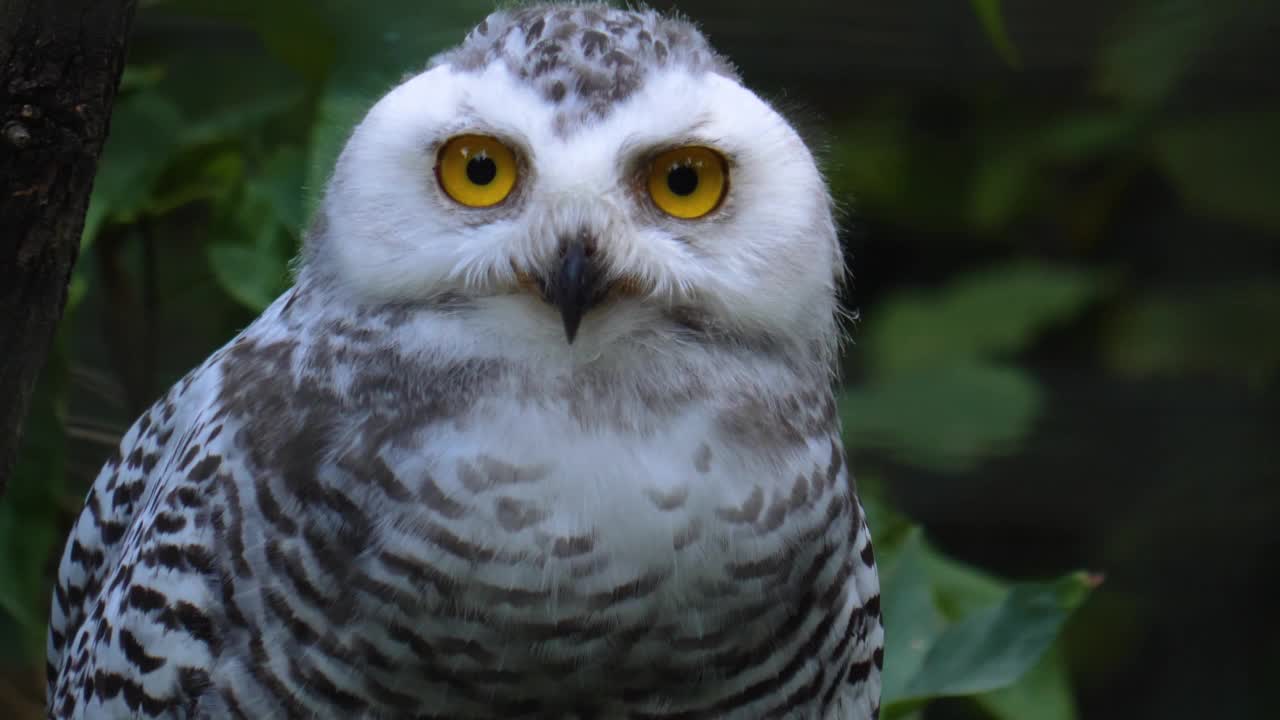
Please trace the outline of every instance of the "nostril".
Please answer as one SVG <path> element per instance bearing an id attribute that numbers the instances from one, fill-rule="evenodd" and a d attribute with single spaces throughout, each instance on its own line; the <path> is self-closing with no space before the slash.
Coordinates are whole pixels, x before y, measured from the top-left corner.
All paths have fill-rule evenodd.
<path id="1" fill-rule="evenodd" d="M 592 257 L 598 251 L 598 243 L 595 234 L 586 230 L 582 230 L 572 236 L 563 236 L 559 244 L 557 252 L 557 257 L 563 259 L 572 247 L 580 248 L 583 254 L 587 257 Z"/>

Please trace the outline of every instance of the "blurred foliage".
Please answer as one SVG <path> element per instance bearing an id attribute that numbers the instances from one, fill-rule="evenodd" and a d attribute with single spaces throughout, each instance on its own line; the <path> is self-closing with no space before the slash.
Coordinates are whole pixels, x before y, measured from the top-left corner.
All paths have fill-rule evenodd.
<path id="1" fill-rule="evenodd" d="M 1015 67 L 1019 65 L 1019 56 L 1009 36 L 1005 25 L 1004 16 L 1001 10 L 1001 0 L 971 0 L 971 4 L 992 44 L 1006 62 Z"/>
<path id="2" fill-rule="evenodd" d="M 1280 104 L 1190 113 L 1169 110 L 1204 50 L 1231 28 L 1237 41 L 1253 32 L 1256 6 L 1236 0 L 1145 0 L 1129 4 L 1092 57 L 1084 102 L 1068 106 L 1018 101 L 993 90 L 976 91 L 960 100 L 963 119 L 944 128 L 918 121 L 931 95 L 886 91 L 829 110 L 828 174 L 838 201 L 862 220 L 915 237 L 946 274 L 898 282 L 861 307 L 867 319 L 855 328 L 840 408 L 875 535 L 885 591 L 885 718 L 920 718 L 945 697 L 972 716 L 1014 720 L 1070 720 L 1079 716 L 1071 677 L 1082 663 L 1060 633 L 1100 579 L 1050 562 L 1035 567 L 1041 580 L 1010 581 L 947 556 L 919 526 L 891 508 L 890 477 L 909 471 L 960 481 L 1019 451 L 1056 407 L 1028 356 L 1068 328 L 1085 324 L 1086 355 L 1118 379 L 1217 376 L 1260 391 L 1274 386 L 1280 362 L 1280 286 L 1270 277 L 1154 287 L 1104 249 L 1135 184 L 1154 175 L 1174 189 L 1190 213 L 1218 227 L 1280 232 Z M 288 285 L 290 260 L 346 134 L 375 99 L 437 51 L 455 43 L 488 9 L 488 2 L 400 0 L 363 4 L 335 0 L 145 0 L 89 213 L 62 334 L 38 391 L 16 480 L 0 505 L 0 661 L 17 671 L 0 681 L 0 708 L 32 707 L 42 693 L 25 670 L 40 663 L 51 570 L 83 491 L 127 422 L 168 383 L 235 332 Z M 971 0 L 973 19 L 1010 75 L 1029 65 L 998 0 Z M 1109 652 L 1104 631 L 1081 626 L 1085 639 Z M 698 2 L 681 7 L 697 18 Z"/>
<path id="3" fill-rule="evenodd" d="M 903 461 L 922 464 L 942 471 L 971 469 L 986 457 L 1009 453 L 1032 427 L 1043 402 L 1039 389 L 1028 371 L 1008 365 L 1007 359 L 1032 341 L 1040 330 L 1096 301 L 1105 285 L 1103 277 L 1096 273 L 1025 263 L 993 266 L 969 274 L 932 293 L 903 291 L 884 304 L 860 335 L 868 379 L 844 393 L 845 427 L 853 443 L 861 447 L 886 449 Z"/>

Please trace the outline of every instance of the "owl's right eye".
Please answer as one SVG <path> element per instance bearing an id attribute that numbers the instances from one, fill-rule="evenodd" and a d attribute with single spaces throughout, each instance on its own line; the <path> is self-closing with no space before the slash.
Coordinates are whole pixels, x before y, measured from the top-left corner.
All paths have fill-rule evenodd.
<path id="1" fill-rule="evenodd" d="M 514 188 L 518 173 L 515 155 L 504 143 L 490 136 L 467 134 L 454 137 L 443 144 L 438 153 L 435 170 L 439 184 L 446 194 L 459 203 L 468 207 L 479 208 L 491 207 L 505 200 Z"/>

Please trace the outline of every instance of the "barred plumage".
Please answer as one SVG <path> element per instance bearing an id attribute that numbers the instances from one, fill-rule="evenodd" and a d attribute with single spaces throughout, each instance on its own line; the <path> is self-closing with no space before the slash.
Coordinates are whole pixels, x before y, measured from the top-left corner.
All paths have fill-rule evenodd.
<path id="1" fill-rule="evenodd" d="M 51 717 L 675 718 L 876 718 L 883 638 L 874 555 L 841 444 L 829 369 L 836 336 L 834 290 L 842 267 L 827 198 L 811 158 L 785 122 L 747 91 L 692 26 L 659 15 L 589 6 L 536 6 L 490 17 L 464 44 L 383 101 L 358 128 L 337 168 L 294 286 L 245 331 L 177 385 L 132 427 L 92 488 L 63 555 L 48 645 Z M 734 189 L 702 224 L 659 219 L 634 196 L 633 165 L 614 155 L 673 142 L 716 144 L 731 160 Z M 526 173 L 509 203 L 480 212 L 454 206 L 433 187 L 421 149 L 475 128 L 491 130 L 525 152 Z M 608 291 L 592 297 L 577 340 L 567 343 L 544 281 L 576 238 L 590 238 L 590 260 Z M 679 115 L 678 88 L 700 89 L 687 118 L 654 118 L 655 96 Z"/>

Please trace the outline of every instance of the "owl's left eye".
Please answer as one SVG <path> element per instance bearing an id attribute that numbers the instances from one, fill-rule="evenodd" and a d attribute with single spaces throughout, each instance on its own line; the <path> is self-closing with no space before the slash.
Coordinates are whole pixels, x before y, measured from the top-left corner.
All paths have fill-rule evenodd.
<path id="1" fill-rule="evenodd" d="M 669 215 L 682 219 L 695 219 L 703 217 L 719 207 L 728 189 L 728 165 L 724 157 L 716 151 L 704 146 L 686 146 L 662 152 L 653 161 L 650 167 L 647 185 L 651 199 L 658 208 Z"/>
<path id="2" fill-rule="evenodd" d="M 438 153 L 435 170 L 440 187 L 453 199 L 463 205 L 475 208 L 491 207 L 505 200 L 510 194 L 516 183 L 518 168 L 514 153 L 504 144 L 492 136 L 467 134 L 454 137 L 443 144 Z"/>

